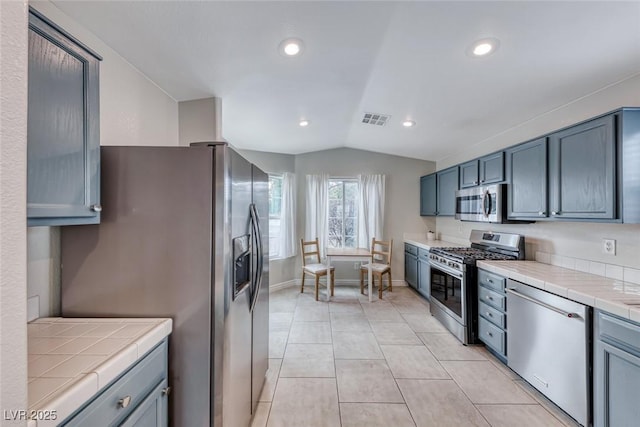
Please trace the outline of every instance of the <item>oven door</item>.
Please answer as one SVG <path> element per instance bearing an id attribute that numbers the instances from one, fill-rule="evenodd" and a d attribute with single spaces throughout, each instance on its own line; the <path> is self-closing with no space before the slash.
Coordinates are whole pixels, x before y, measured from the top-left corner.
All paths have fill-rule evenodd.
<path id="1" fill-rule="evenodd" d="M 436 303 L 463 326 L 466 326 L 467 322 L 465 306 L 465 292 L 464 273 L 457 271 L 438 265 L 432 263 L 430 276 L 431 284 L 431 288 L 430 292 L 431 298 L 431 303 Z"/>
<path id="2" fill-rule="evenodd" d="M 456 213 L 455 218 L 461 220 L 466 221 L 500 223 L 503 219 L 502 212 L 502 199 L 503 187 L 499 183 L 498 185 L 471 188 L 456 191 Z"/>

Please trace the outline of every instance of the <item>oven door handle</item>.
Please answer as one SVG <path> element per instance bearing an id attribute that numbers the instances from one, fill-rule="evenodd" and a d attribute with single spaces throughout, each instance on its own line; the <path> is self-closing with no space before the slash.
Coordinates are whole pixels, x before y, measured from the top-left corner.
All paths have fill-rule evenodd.
<path id="1" fill-rule="evenodd" d="M 430 263 L 431 268 L 434 268 L 450 275 L 458 279 L 462 280 L 464 277 L 464 273 L 439 264 Z"/>

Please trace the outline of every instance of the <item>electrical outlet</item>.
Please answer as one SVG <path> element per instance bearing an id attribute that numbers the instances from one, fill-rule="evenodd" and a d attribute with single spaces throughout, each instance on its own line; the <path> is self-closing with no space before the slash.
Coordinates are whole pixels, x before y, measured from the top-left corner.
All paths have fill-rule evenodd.
<path id="1" fill-rule="evenodd" d="M 354 262 L 354 267 L 353 265 L 354 270 L 358 270 L 360 268 L 359 263 L 360 262 Z"/>
<path id="2" fill-rule="evenodd" d="M 611 255 L 615 255 L 616 253 L 616 240 L 612 239 L 603 239 L 603 253 L 606 254 Z"/>

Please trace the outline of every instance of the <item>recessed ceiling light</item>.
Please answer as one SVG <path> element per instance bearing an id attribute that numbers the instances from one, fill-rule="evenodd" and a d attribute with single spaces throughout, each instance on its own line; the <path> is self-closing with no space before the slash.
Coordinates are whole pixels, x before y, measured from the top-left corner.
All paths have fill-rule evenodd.
<path id="1" fill-rule="evenodd" d="M 477 41 L 472 44 L 467 50 L 468 54 L 473 57 L 481 57 L 486 56 L 496 51 L 499 46 L 499 41 L 494 38 L 486 38 Z"/>
<path id="2" fill-rule="evenodd" d="M 405 127 L 412 127 L 416 125 L 415 121 L 410 120 L 406 120 L 402 122 L 402 125 Z"/>
<path id="3" fill-rule="evenodd" d="M 297 56 L 301 54 L 303 49 L 303 44 L 301 40 L 294 38 L 290 38 L 282 41 L 279 46 L 279 50 L 283 55 L 288 57 Z"/>
<path id="4" fill-rule="evenodd" d="M 310 121 L 308 120 L 300 120 L 299 125 L 299 126 L 303 127 L 307 127 L 310 123 Z"/>

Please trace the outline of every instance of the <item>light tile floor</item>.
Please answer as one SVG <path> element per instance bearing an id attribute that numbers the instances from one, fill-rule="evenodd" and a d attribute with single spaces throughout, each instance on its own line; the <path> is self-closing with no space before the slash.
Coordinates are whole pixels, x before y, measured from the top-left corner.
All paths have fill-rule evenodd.
<path id="1" fill-rule="evenodd" d="M 408 287 L 396 287 L 392 293 L 385 293 L 382 300 L 369 303 L 356 287 L 336 286 L 335 295 L 330 302 L 314 300 L 312 287 L 301 294 L 296 286 L 270 293 L 270 356 L 267 378 L 251 427 L 321 427 L 488 426 L 529 427 L 578 426 L 574 421 L 494 357 L 482 346 L 463 346 L 429 313 L 429 303 Z"/>

